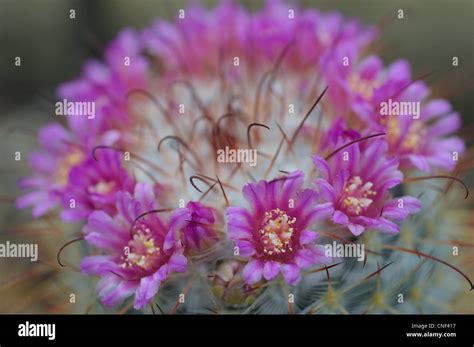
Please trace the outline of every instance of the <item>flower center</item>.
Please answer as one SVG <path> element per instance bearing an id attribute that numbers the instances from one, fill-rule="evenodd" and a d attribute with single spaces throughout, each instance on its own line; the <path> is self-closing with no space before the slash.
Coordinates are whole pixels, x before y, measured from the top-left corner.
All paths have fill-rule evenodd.
<path id="1" fill-rule="evenodd" d="M 78 164 L 83 160 L 84 156 L 83 152 L 79 150 L 75 149 L 68 155 L 60 159 L 56 173 L 56 182 L 61 185 L 67 185 L 69 173 L 72 167 Z"/>
<path id="2" fill-rule="evenodd" d="M 149 228 L 144 224 L 138 223 L 134 226 L 133 233 L 133 238 L 129 241 L 128 245 L 124 247 L 122 257 L 121 256 L 122 262 L 121 267 L 124 268 L 137 267 L 146 270 L 150 270 L 154 268 L 160 259 L 161 252 L 160 247 L 157 246 Z"/>
<path id="3" fill-rule="evenodd" d="M 260 238 L 263 248 L 263 252 L 268 255 L 275 255 L 282 254 L 293 251 L 291 239 L 294 233 L 294 228 L 293 226 L 296 221 L 296 218 L 292 218 L 287 215 L 285 211 L 278 208 L 265 212 L 265 216 L 260 231 L 259 229 Z"/>
<path id="4" fill-rule="evenodd" d="M 402 150 L 407 150 L 411 152 L 415 152 L 419 147 L 425 132 L 421 122 L 415 122 L 410 125 L 407 131 L 402 133 L 398 122 L 396 118 L 391 118 L 382 122 L 382 123 L 386 128 L 388 142 L 392 148 L 399 145 Z M 402 141 L 399 143 L 400 139 Z"/>
<path id="5" fill-rule="evenodd" d="M 348 82 L 351 89 L 355 92 L 361 95 L 365 100 L 369 100 L 372 98 L 373 92 L 373 91 L 379 84 L 376 80 L 373 81 L 361 79 L 357 74 L 352 74 L 349 78 Z"/>
<path id="6" fill-rule="evenodd" d="M 115 189 L 116 185 L 116 183 L 112 181 L 99 181 L 98 183 L 93 186 L 89 187 L 88 190 L 90 193 L 94 193 L 104 195 L 106 195 L 110 193 Z"/>
<path id="7" fill-rule="evenodd" d="M 411 151 L 415 150 L 420 147 L 419 146 L 421 141 L 421 137 L 422 137 L 424 133 L 422 125 L 420 122 L 416 122 L 411 125 L 405 138 L 402 145 L 404 149 L 413 150 Z"/>
<path id="8" fill-rule="evenodd" d="M 360 215 L 361 212 L 365 212 L 370 205 L 371 205 L 373 201 L 370 197 L 372 197 L 377 194 L 375 191 L 371 190 L 373 183 L 369 181 L 364 184 L 362 180 L 359 176 L 355 176 L 346 182 L 344 189 L 344 193 L 342 197 L 342 201 L 341 205 L 345 211 L 352 215 Z"/>

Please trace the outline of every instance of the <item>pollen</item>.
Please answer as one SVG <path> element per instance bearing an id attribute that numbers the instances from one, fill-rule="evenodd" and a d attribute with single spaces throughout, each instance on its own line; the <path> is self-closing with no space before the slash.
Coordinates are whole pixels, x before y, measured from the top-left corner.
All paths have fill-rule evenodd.
<path id="1" fill-rule="evenodd" d="M 369 181 L 365 183 L 362 180 L 360 176 L 354 176 L 345 183 L 344 189 L 344 193 L 342 197 L 341 205 L 344 210 L 350 214 L 358 216 L 368 208 L 373 202 L 372 198 L 376 195 L 376 192 L 370 189 L 373 187 L 373 183 Z"/>
<path id="2" fill-rule="evenodd" d="M 129 241 L 128 245 L 124 247 L 121 259 L 122 260 L 121 267 L 126 268 L 138 267 L 144 270 L 149 270 L 155 267 L 156 263 L 159 261 L 161 253 L 160 247 L 157 246 L 150 230 L 146 225 L 140 223 L 133 228 L 133 238 Z"/>
<path id="3" fill-rule="evenodd" d="M 60 159 L 56 173 L 55 181 L 61 185 L 66 185 L 71 168 L 80 163 L 84 159 L 84 155 L 82 151 L 75 149 L 68 155 Z"/>
<path id="4" fill-rule="evenodd" d="M 416 150 L 420 145 L 424 131 L 423 130 L 422 124 L 418 122 L 416 122 L 411 125 L 406 135 L 402 144 L 402 148 L 409 150 Z"/>
<path id="5" fill-rule="evenodd" d="M 397 143 L 400 137 L 401 133 L 397 119 L 392 117 L 386 121 L 383 118 L 382 124 L 387 126 L 386 127 L 387 133 L 387 137 L 389 144 L 393 145 Z"/>
<path id="6" fill-rule="evenodd" d="M 96 184 L 95 185 L 88 188 L 89 192 L 92 193 L 100 194 L 105 195 L 110 193 L 113 192 L 116 186 L 116 183 L 112 181 L 101 181 Z"/>
<path id="7" fill-rule="evenodd" d="M 413 152 L 417 150 L 422 142 L 425 132 L 423 128 L 422 123 L 418 122 L 412 123 L 408 129 L 402 133 L 399 124 L 398 120 L 395 118 L 391 118 L 387 120 L 383 119 L 381 122 L 382 125 L 386 126 L 387 134 L 387 140 L 391 146 L 400 146 L 402 150 L 407 150 Z"/>
<path id="8" fill-rule="evenodd" d="M 293 251 L 292 242 L 292 237 L 294 233 L 294 225 L 296 221 L 296 218 L 292 218 L 284 211 L 278 208 L 265 212 L 264 221 L 263 219 L 262 227 L 259 231 L 260 238 L 264 253 L 271 256 L 284 254 Z"/>
<path id="9" fill-rule="evenodd" d="M 351 89 L 355 92 L 361 95 L 364 99 L 368 100 L 372 98 L 373 92 L 374 89 L 378 87 L 379 83 L 376 81 L 370 81 L 362 79 L 356 74 L 352 74 L 349 78 L 348 83 Z"/>

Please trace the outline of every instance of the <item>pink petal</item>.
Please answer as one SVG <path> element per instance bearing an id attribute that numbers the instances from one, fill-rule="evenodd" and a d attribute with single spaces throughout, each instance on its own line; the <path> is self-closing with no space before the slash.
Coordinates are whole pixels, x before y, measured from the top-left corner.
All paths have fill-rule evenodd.
<path id="1" fill-rule="evenodd" d="M 113 274 L 109 274 L 101 278 L 97 285 L 96 291 L 103 305 L 107 307 L 111 307 L 115 306 L 129 296 L 133 294 L 133 292 L 137 287 L 137 281 L 126 281 L 117 276 Z"/>
<path id="2" fill-rule="evenodd" d="M 422 171 L 425 172 L 431 172 L 431 169 L 429 164 L 427 160 L 424 156 L 411 154 L 413 155 L 411 155 L 408 156 L 409 161 L 417 168 Z"/>
<path id="3" fill-rule="evenodd" d="M 263 271 L 263 264 L 264 263 L 259 260 L 254 259 L 247 263 L 243 270 L 243 277 L 244 281 L 248 284 L 252 284 L 256 283 L 261 280 Z"/>
<path id="4" fill-rule="evenodd" d="M 295 257 L 295 262 L 298 267 L 301 268 L 305 269 L 310 267 L 316 263 L 316 259 L 315 255 L 311 250 L 307 249 L 300 249 L 297 253 Z"/>
<path id="5" fill-rule="evenodd" d="M 298 282 L 300 278 L 299 269 L 297 265 L 289 263 L 290 264 L 282 264 L 281 267 L 281 271 L 286 282 L 291 285 L 296 285 Z"/>
<path id="6" fill-rule="evenodd" d="M 244 257 L 251 257 L 256 252 L 254 246 L 252 242 L 245 240 L 237 240 L 235 243 L 239 250 L 239 256 Z"/>
<path id="7" fill-rule="evenodd" d="M 228 230 L 228 235 L 231 240 L 235 240 L 243 238 L 250 238 L 252 234 L 253 226 L 253 221 L 252 217 L 248 211 L 244 208 L 235 206 L 232 206 L 227 208 L 226 214 Z"/>
<path id="8" fill-rule="evenodd" d="M 142 278 L 138 287 L 135 293 L 135 299 L 134 308 L 139 309 L 143 308 L 157 293 L 162 282 L 164 282 L 168 277 L 169 269 L 167 265 L 162 265 L 158 271 L 151 275 Z"/>
<path id="9" fill-rule="evenodd" d="M 186 272 L 187 270 L 187 258 L 181 253 L 174 253 L 170 258 L 168 264 L 168 270 L 171 272 Z"/>
<path id="10" fill-rule="evenodd" d="M 265 263 L 263 270 L 263 277 L 267 280 L 271 280 L 278 276 L 280 269 L 281 264 L 277 262 L 273 261 L 269 261 Z"/>
<path id="11" fill-rule="evenodd" d="M 275 199 L 277 206 L 288 205 L 288 201 L 292 198 L 294 198 L 300 189 L 301 189 L 304 182 L 304 173 L 299 170 L 292 172 L 286 176 L 281 180 L 275 181 L 269 185 L 275 189 Z"/>
<path id="12" fill-rule="evenodd" d="M 326 180 L 322 179 L 315 179 L 314 184 L 321 197 L 326 200 L 334 203 L 336 199 L 336 195 L 334 189 Z"/>
<path id="13" fill-rule="evenodd" d="M 385 232 L 390 234 L 394 234 L 399 232 L 400 231 L 400 227 L 396 224 L 384 218 L 379 218 L 378 221 L 379 222 L 377 227 L 380 231 Z"/>
<path id="14" fill-rule="evenodd" d="M 311 230 L 306 229 L 302 231 L 300 237 L 300 242 L 299 240 L 300 245 L 304 245 L 312 242 L 318 237 L 318 233 Z"/>
<path id="15" fill-rule="evenodd" d="M 349 223 L 348 226 L 349 229 L 353 235 L 358 236 L 365 230 L 365 227 L 361 225 L 352 223 Z"/>
<path id="16" fill-rule="evenodd" d="M 337 224 L 346 225 L 349 223 L 349 219 L 347 215 L 342 212 L 338 210 L 336 210 L 333 215 L 332 217 L 332 221 Z"/>
<path id="17" fill-rule="evenodd" d="M 328 163 L 321 157 L 317 155 L 316 155 L 311 159 L 313 159 L 313 163 L 321 174 L 321 175 L 324 179 L 328 179 L 330 171 Z"/>
<path id="18" fill-rule="evenodd" d="M 111 256 L 104 256 L 89 256 L 84 258 L 81 262 L 80 266 L 81 272 L 87 275 L 98 275 L 106 273 L 112 271 L 117 268 L 117 264 L 113 260 Z"/>
<path id="19" fill-rule="evenodd" d="M 110 307 L 114 307 L 133 294 L 137 287 L 136 282 L 132 281 L 121 280 L 121 282 L 106 294 L 101 297 L 101 301 L 105 306 Z"/>

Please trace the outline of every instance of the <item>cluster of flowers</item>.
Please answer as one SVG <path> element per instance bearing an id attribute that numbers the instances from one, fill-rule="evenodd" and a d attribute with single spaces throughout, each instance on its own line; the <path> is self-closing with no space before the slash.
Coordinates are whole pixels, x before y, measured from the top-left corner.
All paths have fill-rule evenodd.
<path id="1" fill-rule="evenodd" d="M 313 227 L 316 221 L 345 227 L 355 238 L 370 229 L 396 234 L 401 228 L 395 223 L 420 210 L 420 201 L 412 196 L 393 197 L 389 190 L 401 183 L 407 170 L 430 172 L 437 170 L 452 171 L 456 163 L 452 153 L 463 154 L 464 143 L 451 134 L 460 127 L 460 118 L 445 99 L 428 100 L 429 89 L 423 81 L 413 79 L 407 61 L 397 61 L 386 68 L 377 56 L 363 57 L 363 50 L 375 39 L 375 30 L 345 19 L 338 13 L 323 14 L 315 10 L 292 9 L 281 1 L 270 1 L 260 12 L 252 13 L 226 0 L 211 11 L 196 5 L 186 8 L 186 19 L 177 18 L 175 23 L 159 20 L 141 33 L 127 28 L 105 49 L 104 61 L 91 61 L 86 64 L 80 78 L 59 87 L 59 97 L 77 101 L 94 101 L 98 107 L 94 121 L 81 117 L 68 117 L 66 126 L 56 123 L 46 125 L 39 133 L 40 148 L 30 156 L 29 163 L 33 170 L 32 176 L 21 179 L 19 186 L 30 191 L 16 201 L 19 208 L 32 207 L 35 219 L 60 208 L 60 219 L 66 222 L 85 222 L 83 232 L 86 241 L 101 253 L 84 258 L 80 266 L 84 274 L 101 276 L 97 291 L 104 305 L 113 306 L 134 295 L 136 310 L 146 306 L 171 274 L 187 272 L 188 259 L 226 236 L 234 242 L 240 257 L 247 260 L 241 275 L 248 286 L 280 276 L 290 285 L 298 284 L 302 270 L 329 261 L 322 248 L 316 244 L 317 234 Z M 312 185 L 304 189 L 305 172 L 296 170 L 269 181 L 250 182 L 241 187 L 249 206 L 225 206 L 226 234 L 218 233 L 217 219 L 221 211 L 197 201 L 189 201 L 186 206 L 168 211 L 162 201 L 169 192 L 166 180 L 150 183 L 140 182 L 125 165 L 120 152 L 96 146 L 123 146 L 130 143 L 130 131 L 141 121 L 130 110 L 129 95 L 132 90 L 153 90 L 155 85 L 171 81 L 181 74 L 205 81 L 211 76 L 232 76 L 236 70 L 223 71 L 219 58 L 241 56 L 254 74 L 261 73 L 266 62 L 275 60 L 288 42 L 293 44 L 284 61 L 285 70 L 296 73 L 311 64 L 328 88 L 324 103 L 334 117 L 332 121 L 319 127 L 305 126 L 305 142 L 314 143 L 316 133 L 319 153 L 313 153 Z M 379 103 L 390 98 L 401 101 L 418 101 L 421 105 L 420 119 L 379 117 Z M 358 142 L 363 137 L 382 133 L 386 135 Z M 352 141 L 353 144 L 334 154 L 336 149 Z M 133 63 L 124 66 L 124 56 Z M 341 64 L 347 58 L 351 64 Z"/>

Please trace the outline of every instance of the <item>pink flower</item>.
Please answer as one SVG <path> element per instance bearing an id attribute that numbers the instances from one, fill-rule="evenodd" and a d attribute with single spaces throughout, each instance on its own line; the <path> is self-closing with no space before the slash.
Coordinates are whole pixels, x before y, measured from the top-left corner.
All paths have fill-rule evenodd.
<path id="1" fill-rule="evenodd" d="M 121 161 L 121 156 L 118 152 L 110 150 L 101 150 L 96 152 L 95 158 L 90 157 L 81 164 L 71 169 L 69 176 L 68 184 L 63 195 L 63 210 L 60 217 L 66 222 L 70 222 L 86 220 L 93 211 L 98 210 L 102 210 L 110 215 L 114 215 L 116 211 L 115 203 L 116 199 L 115 194 L 119 191 L 123 191 L 132 193 L 135 185 L 135 180 L 124 168 Z"/>
<path id="2" fill-rule="evenodd" d="M 133 115 L 133 111 L 130 107 L 129 93 L 135 90 L 146 90 L 149 84 L 150 71 L 148 62 L 142 53 L 142 48 L 136 32 L 131 29 L 124 29 L 119 34 L 116 39 L 107 46 L 104 53 L 105 62 L 90 60 L 85 64 L 82 78 L 62 84 L 58 89 L 58 95 L 70 101 L 85 102 L 95 102 L 96 114 L 94 120 L 80 115 L 68 116 L 68 124 L 74 133 L 83 138 L 95 138 L 107 135 L 116 141 L 123 140 L 127 130 L 138 122 Z"/>
<path id="3" fill-rule="evenodd" d="M 33 176 L 25 177 L 20 180 L 18 184 L 21 189 L 30 190 L 29 192 L 18 198 L 16 204 L 18 208 L 22 208 L 33 207 L 33 217 L 38 218 L 61 205 L 62 199 L 71 169 L 85 160 L 86 156 L 82 147 L 74 144 L 75 136 L 58 124 L 54 123 L 44 126 L 39 133 L 39 144 L 41 149 L 30 154 L 29 159 L 29 164 L 34 170 Z"/>
<path id="4" fill-rule="evenodd" d="M 343 113 L 353 112 L 359 120 L 359 125 L 354 129 L 363 129 L 362 134 L 364 135 L 376 132 L 387 132 L 388 153 L 395 156 L 399 159 L 401 168 L 416 168 L 425 172 L 431 172 L 437 169 L 452 171 L 456 164 L 456 158 L 461 156 L 465 149 L 464 141 L 452 134 L 461 127 L 461 119 L 458 113 L 453 111 L 449 102 L 443 99 L 428 100 L 429 90 L 423 80 L 413 81 L 411 75 L 411 69 L 408 61 L 400 60 L 395 62 L 385 69 L 381 60 L 376 56 L 369 56 L 355 67 L 333 66 L 326 71 L 329 87 L 329 93 L 338 112 Z M 382 103 L 388 103 L 390 99 L 391 103 L 409 102 L 420 103 L 419 115 L 381 115 Z M 353 123 L 358 123 L 356 118 Z"/>
<path id="5" fill-rule="evenodd" d="M 81 263 L 81 271 L 87 275 L 99 275 L 101 279 L 97 287 L 97 292 L 103 304 L 110 307 L 118 304 L 130 296 L 135 295 L 135 302 L 134 307 L 138 309 L 142 308 L 151 301 L 158 291 L 161 284 L 168 279 L 171 274 L 187 271 L 187 258 L 183 255 L 184 249 L 181 242 L 174 238 L 174 234 L 157 213 L 151 213 L 135 221 L 141 214 L 156 209 L 156 200 L 153 187 L 140 183 L 135 186 L 133 195 L 127 192 L 120 192 L 116 194 L 117 201 L 116 206 L 117 214 L 112 216 L 103 211 L 94 211 L 90 216 L 87 224 L 84 229 L 85 239 L 89 244 L 102 250 L 103 254 L 86 257 Z"/>
<path id="6" fill-rule="evenodd" d="M 164 80 L 173 81 L 182 77 L 197 76 L 207 77 L 213 74 L 224 74 L 234 80 L 244 77 L 240 71 L 233 66 L 232 62 L 235 57 L 240 58 L 242 65 L 253 71 L 257 71 L 278 59 L 283 49 L 292 43 L 282 64 L 286 71 L 305 71 L 311 66 L 316 66 L 320 60 L 328 59 L 327 52 L 337 48 L 345 47 L 356 55 L 359 51 L 373 40 L 375 33 L 373 28 L 365 28 L 357 20 L 348 20 L 336 12 L 325 14 L 313 9 L 309 10 L 278 0 L 266 1 L 262 11 L 253 13 L 231 1 L 223 1 L 214 9 L 209 10 L 197 3 L 184 10 L 185 20 L 177 17 L 174 23 L 158 19 L 149 29 L 145 29 L 142 36 L 143 45 L 158 59 L 163 69 Z"/>
<path id="7" fill-rule="evenodd" d="M 356 143 L 351 145 L 327 160 L 316 154 L 313 158 L 313 162 L 322 178 L 314 180 L 315 187 L 325 201 L 329 201 L 334 210 L 332 217 L 333 222 L 347 227 L 356 237 L 367 230 L 374 229 L 394 234 L 400 230 L 398 225 L 390 220 L 405 220 L 409 214 L 418 212 L 421 206 L 418 199 L 409 196 L 390 198 L 389 190 L 402 182 L 403 175 L 398 169 L 398 160 L 393 157 L 387 157 L 387 143 L 382 139 L 370 139 L 363 143 Z"/>
<path id="8" fill-rule="evenodd" d="M 328 262 L 323 248 L 313 243 L 319 234 L 309 229 L 314 222 L 327 216 L 333 211 L 331 203 L 317 204 L 318 196 L 315 191 L 308 189 L 302 190 L 304 175 L 302 171 L 295 171 L 286 177 L 268 182 L 263 180 L 257 183 L 247 183 L 243 189 L 243 195 L 250 205 L 250 211 L 242 207 L 232 206 L 227 209 L 227 217 L 228 235 L 235 243 L 238 248 L 240 257 L 250 258 L 243 271 L 244 281 L 249 284 L 254 284 L 262 279 L 271 280 L 277 277 L 281 271 L 286 282 L 294 286 L 300 280 L 300 268 L 307 268 L 317 263 Z"/>
<path id="9" fill-rule="evenodd" d="M 218 237 L 213 225 L 215 221 L 214 210 L 198 202 L 190 201 L 185 208 L 180 208 L 175 210 L 170 217 L 170 229 L 175 233 L 175 237 L 182 240 L 184 244 L 186 254 L 196 254 L 205 249 L 217 241 Z"/>

